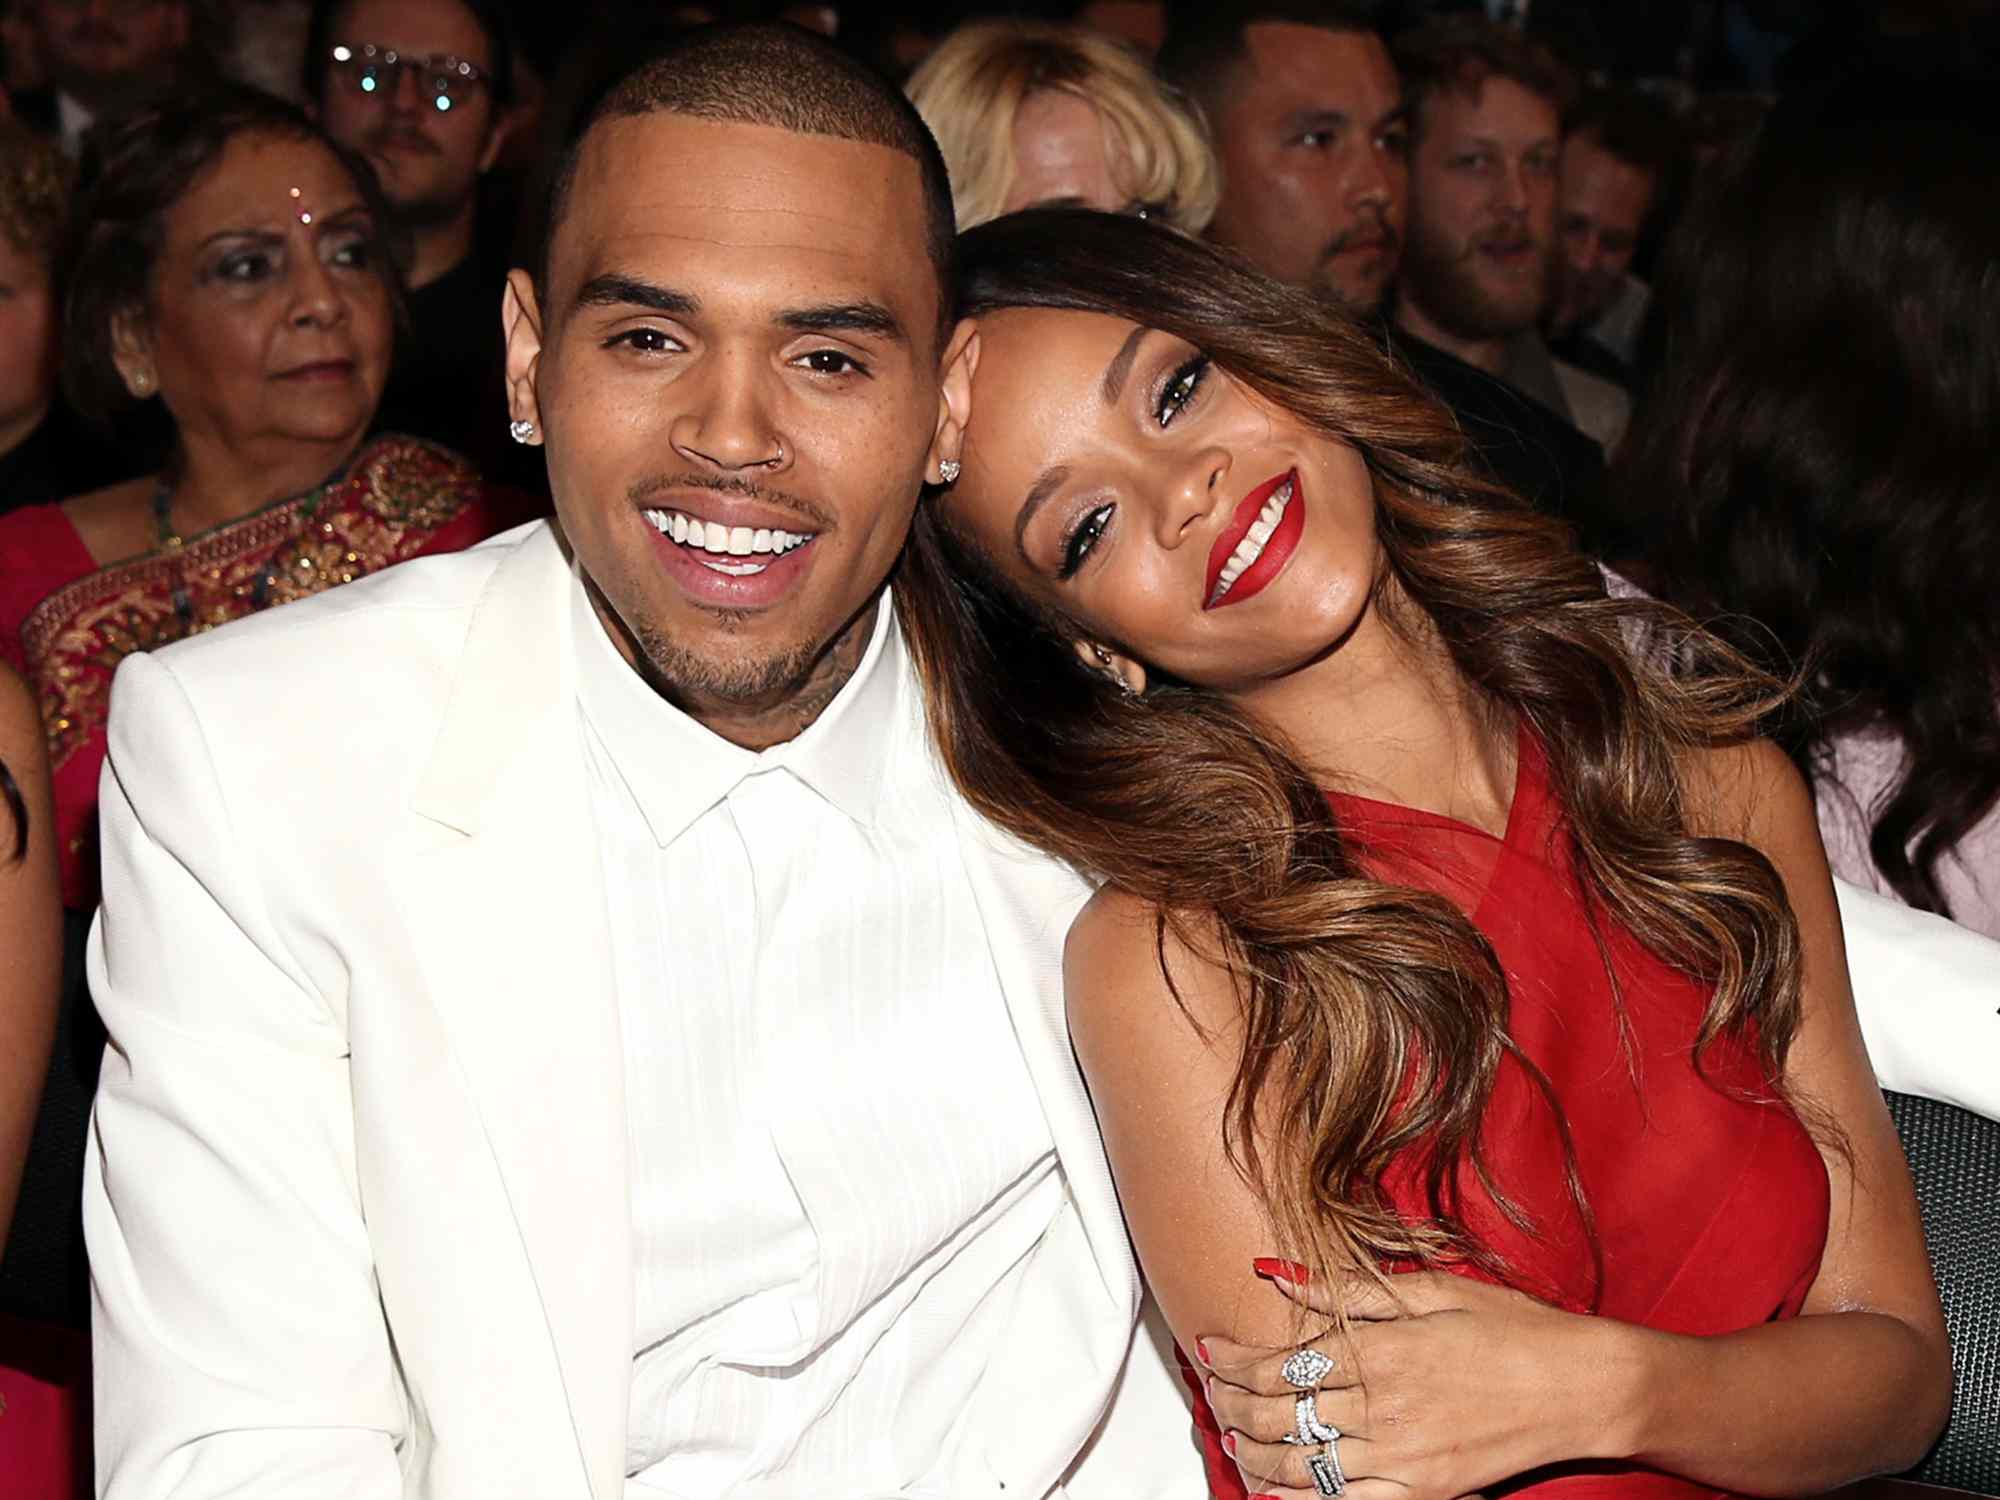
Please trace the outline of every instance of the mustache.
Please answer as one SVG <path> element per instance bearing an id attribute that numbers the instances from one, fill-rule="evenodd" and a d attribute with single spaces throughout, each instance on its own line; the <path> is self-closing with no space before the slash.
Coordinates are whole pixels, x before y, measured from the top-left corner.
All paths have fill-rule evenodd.
<path id="1" fill-rule="evenodd" d="M 792 512 L 816 530 L 831 530 L 837 525 L 837 518 L 823 506 L 794 492 L 735 476 L 683 472 L 649 477 L 633 484 L 627 491 L 627 499 L 639 507 L 660 495 L 678 492 L 699 491 L 756 501 Z"/>
<path id="2" fill-rule="evenodd" d="M 1386 222 L 1378 220 L 1354 225 L 1330 240 L 1322 253 L 1322 260 L 1330 260 L 1350 250 L 1379 247 L 1393 255 L 1402 242 L 1399 233 Z"/>
<path id="3" fill-rule="evenodd" d="M 424 154 L 439 155 L 441 150 L 428 136 L 408 126 L 391 126 L 376 128 L 362 137 L 362 149 L 364 153 L 393 144 Z"/>

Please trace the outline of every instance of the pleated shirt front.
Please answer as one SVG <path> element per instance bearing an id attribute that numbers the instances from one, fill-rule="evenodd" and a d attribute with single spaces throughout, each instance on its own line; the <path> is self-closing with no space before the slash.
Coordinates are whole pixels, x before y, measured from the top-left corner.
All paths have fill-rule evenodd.
<path id="1" fill-rule="evenodd" d="M 1016 1042 L 959 847 L 947 789 L 930 756 L 914 674 L 886 598 L 860 667 L 817 721 L 794 740 L 757 754 L 721 740 L 653 693 L 614 650 L 579 583 L 574 606 L 580 721 L 604 856 L 628 1098 L 636 1323 L 627 1451 L 628 1498 L 937 1497 L 951 1495 L 961 1427 L 1027 1259 L 1062 1203 L 1052 1142 Z"/>

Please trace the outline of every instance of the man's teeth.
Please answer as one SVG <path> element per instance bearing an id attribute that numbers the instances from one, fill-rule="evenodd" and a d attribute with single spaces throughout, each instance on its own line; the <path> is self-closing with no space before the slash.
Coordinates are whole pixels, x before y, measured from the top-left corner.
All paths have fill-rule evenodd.
<path id="1" fill-rule="evenodd" d="M 781 556 L 810 540 L 809 536 L 771 528 L 727 527 L 673 510 L 647 510 L 642 512 L 655 529 L 676 542 L 709 555 L 701 560 L 711 568 L 737 577 L 762 571 L 772 557 Z M 767 561 L 734 565 L 716 560 L 723 557 L 748 557 L 763 555 Z"/>
<path id="2" fill-rule="evenodd" d="M 1294 494 L 1294 481 L 1288 478 L 1266 503 L 1244 537 L 1233 551 L 1220 574 L 1216 588 L 1209 601 L 1211 607 L 1224 596 L 1242 574 L 1260 556 L 1283 516 Z"/>

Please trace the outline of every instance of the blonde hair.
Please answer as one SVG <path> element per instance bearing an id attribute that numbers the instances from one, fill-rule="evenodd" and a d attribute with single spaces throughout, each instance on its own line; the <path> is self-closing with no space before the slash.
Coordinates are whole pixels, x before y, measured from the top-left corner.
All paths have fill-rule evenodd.
<path id="1" fill-rule="evenodd" d="M 1171 225 L 1199 235 L 1214 213 L 1220 191 L 1219 168 L 1198 114 L 1124 46 L 1083 28 L 1002 19 L 963 26 L 944 40 L 909 79 L 907 94 L 937 139 L 947 165 L 960 231 L 1000 216 L 1015 177 L 1014 130 L 1019 109 L 1030 96 L 1051 91 L 1068 93 L 1089 103 L 1101 117 L 1120 177 L 1136 202 L 1157 206 Z"/>
<path id="2" fill-rule="evenodd" d="M 13 120 L 0 120 L 0 236 L 18 252 L 52 267 L 66 220 L 70 193 L 70 167 L 56 147 Z"/>

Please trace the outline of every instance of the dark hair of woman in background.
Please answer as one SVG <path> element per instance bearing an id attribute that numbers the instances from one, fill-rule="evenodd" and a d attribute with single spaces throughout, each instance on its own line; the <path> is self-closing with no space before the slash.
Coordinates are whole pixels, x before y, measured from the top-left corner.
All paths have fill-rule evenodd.
<path id="1" fill-rule="evenodd" d="M 1666 367 L 1625 449 L 1621 487 L 1658 542 L 1650 582 L 1775 674 L 1803 673 L 1804 687 L 1767 726 L 1811 780 L 1835 872 L 2000 937 L 2000 491 L 1991 456 L 2000 414 L 2000 197 L 1992 186 L 2000 140 L 1982 91 L 1934 80 L 1897 84 L 1875 78 L 1779 111 L 1703 193 L 1671 253 L 1659 303 L 1666 309 Z"/>
<path id="2" fill-rule="evenodd" d="M 1204 1366 L 1210 1482 L 1217 1495 L 1310 1483 L 1277 1346 L 1321 1331 L 1336 1364 L 1315 1398 L 1347 1475 L 1453 1496 L 1566 1462 L 1616 1496 L 1632 1462 L 1701 1487 L 1796 1494 L 1916 1461 L 1948 1402 L 1948 1357 L 1907 1173 L 1855 1027 L 1831 891 L 1804 787 L 1778 752 L 1747 742 L 1773 684 L 1660 606 L 1607 600 L 1601 575 L 1555 525 L 1470 474 L 1456 427 L 1349 318 L 1205 245 L 1119 216 L 1039 212 L 1006 217 L 961 237 L 962 305 L 979 338 L 946 383 L 964 468 L 921 509 L 895 591 L 946 765 L 971 801 L 1006 830 L 1104 883 L 1070 931 L 1064 968 L 1071 1026 L 1141 1261 L 1181 1346 Z M 1632 654 L 1626 630 L 1668 630 L 1708 671 L 1677 678 Z M 1306 1264 L 1312 1322 L 1260 1280 L 1274 1255 Z M 1745 1415 L 1774 1383 L 1813 1391 L 1785 1414 Z M 1651 1370 L 1634 1388 L 1603 1372 Z"/>

